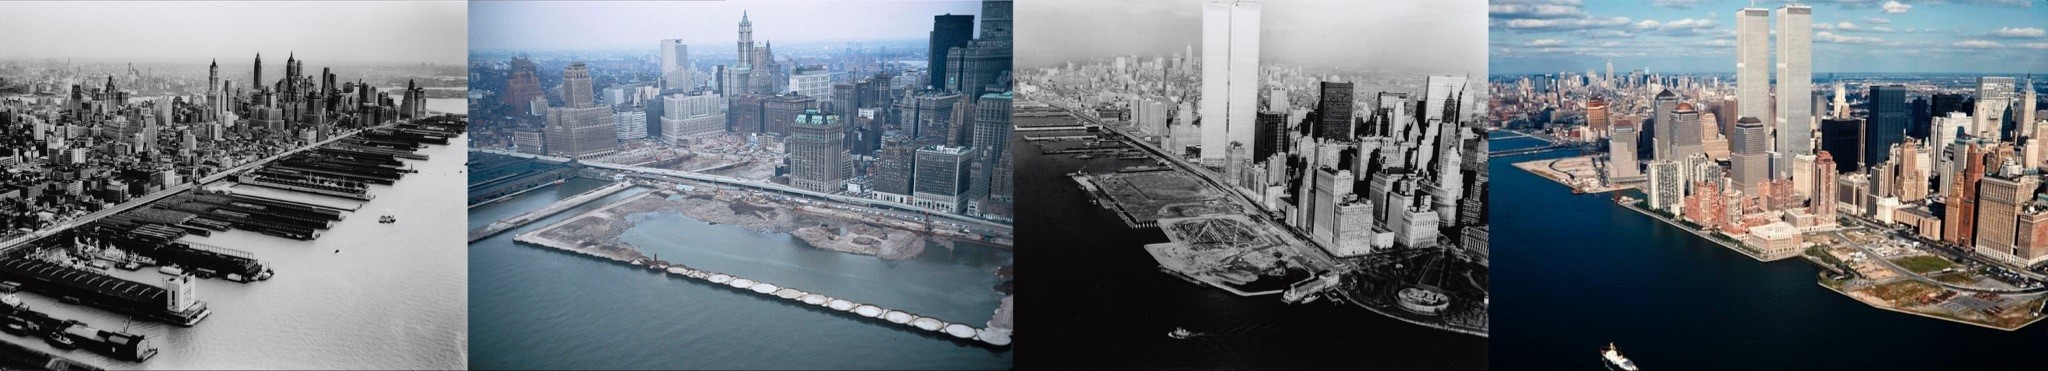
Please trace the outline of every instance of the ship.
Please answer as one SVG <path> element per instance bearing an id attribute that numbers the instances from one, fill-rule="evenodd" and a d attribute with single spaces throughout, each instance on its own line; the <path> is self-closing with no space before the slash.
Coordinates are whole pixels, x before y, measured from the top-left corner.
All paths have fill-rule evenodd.
<path id="1" fill-rule="evenodd" d="M 1187 339 L 1193 337 L 1203 335 L 1200 333 L 1192 332 L 1183 328 L 1178 327 L 1173 331 L 1168 333 L 1168 337 L 1175 339 Z"/>
<path id="2" fill-rule="evenodd" d="M 1638 367 L 1630 360 L 1622 355 L 1612 342 L 1607 346 L 1601 349 L 1602 360 L 1610 370 L 1630 371 L 1639 371 Z"/>
<path id="3" fill-rule="evenodd" d="M 395 217 L 391 215 L 384 215 L 380 217 L 379 222 L 385 224 L 395 223 Z"/>

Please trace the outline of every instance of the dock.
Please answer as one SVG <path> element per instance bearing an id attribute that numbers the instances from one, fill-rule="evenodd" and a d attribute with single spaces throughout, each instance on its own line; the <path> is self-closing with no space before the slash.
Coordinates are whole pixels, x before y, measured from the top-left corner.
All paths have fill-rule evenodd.
<path id="1" fill-rule="evenodd" d="M 980 346 L 1007 347 L 1011 342 L 1009 330 L 981 328 L 966 324 L 952 323 L 933 317 L 828 296 L 750 279 L 730 274 L 694 268 L 685 265 L 644 258 L 633 258 L 612 254 L 605 254 L 575 247 L 529 233 L 515 237 L 515 242 L 545 247 L 595 257 L 663 273 L 672 277 L 689 279 L 715 286 L 787 301 L 792 304 L 821 307 L 832 312 L 931 333 L 940 337 Z"/>
<path id="2" fill-rule="evenodd" d="M 518 228 L 553 215 L 636 186 L 630 182 L 616 182 L 606 186 L 591 190 L 554 203 L 537 210 L 507 218 L 478 229 L 470 231 L 468 242 L 472 243 L 496 235 L 505 231 Z"/>

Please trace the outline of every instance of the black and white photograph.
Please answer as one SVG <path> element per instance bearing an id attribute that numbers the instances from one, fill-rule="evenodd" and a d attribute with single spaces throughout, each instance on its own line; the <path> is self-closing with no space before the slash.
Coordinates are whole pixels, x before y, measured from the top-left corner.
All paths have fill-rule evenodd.
<path id="1" fill-rule="evenodd" d="M 1016 101 L 1014 108 L 1019 260 L 1036 271 L 1021 283 L 1019 322 L 1031 324 L 1018 341 L 1036 344 L 1018 364 L 1029 367 L 1486 369 L 1489 307 L 1484 137 L 1478 129 L 1486 107 L 1485 2 L 1219 1 L 1115 2 L 1049 0 L 1017 3 Z M 1088 339 L 1092 341 L 1035 341 L 1031 339 Z"/>
<path id="2" fill-rule="evenodd" d="M 0 369 L 445 369 L 465 367 L 467 360 L 466 252 L 460 239 L 466 139 L 466 2 L 10 2 L 0 3 L 0 208 L 0 358 Z"/>

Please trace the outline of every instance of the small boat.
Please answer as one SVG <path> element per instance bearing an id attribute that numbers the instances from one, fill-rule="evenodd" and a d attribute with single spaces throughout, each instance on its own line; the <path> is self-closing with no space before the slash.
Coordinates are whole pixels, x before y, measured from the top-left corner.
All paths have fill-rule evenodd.
<path id="1" fill-rule="evenodd" d="M 1639 371 L 1638 367 L 1630 360 L 1622 355 L 1612 342 L 1609 345 L 1601 349 L 1601 355 L 1604 362 L 1609 369 L 1624 371 Z"/>
<path id="2" fill-rule="evenodd" d="M 77 346 L 76 342 L 69 337 L 64 331 L 57 331 L 49 334 L 45 339 L 47 343 L 56 348 L 68 350 L 76 348 Z"/>
<path id="3" fill-rule="evenodd" d="M 1178 327 L 1173 331 L 1168 333 L 1168 337 L 1175 339 L 1187 339 L 1193 337 L 1202 335 L 1202 334 L 1189 331 L 1183 328 Z"/>
<path id="4" fill-rule="evenodd" d="M 380 217 L 379 222 L 385 224 L 395 223 L 396 220 L 394 216 L 390 215 L 385 215 Z"/>

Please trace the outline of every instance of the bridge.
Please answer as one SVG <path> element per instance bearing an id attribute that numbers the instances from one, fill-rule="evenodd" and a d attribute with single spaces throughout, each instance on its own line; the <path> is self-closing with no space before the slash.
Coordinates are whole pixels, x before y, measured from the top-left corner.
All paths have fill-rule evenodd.
<path id="1" fill-rule="evenodd" d="M 685 179 L 790 196 L 808 198 L 849 205 L 901 211 L 925 215 L 931 219 L 941 219 L 962 225 L 977 227 L 1006 234 L 1013 233 L 1013 227 L 1009 224 L 966 216 L 935 212 L 907 204 L 859 197 L 810 191 L 770 182 L 691 172 L 596 162 L 580 162 L 587 167 L 642 174 L 658 175 L 667 177 Z M 530 154 L 496 149 L 471 149 L 474 151 L 554 162 L 567 162 L 575 160 L 563 157 Z"/>

